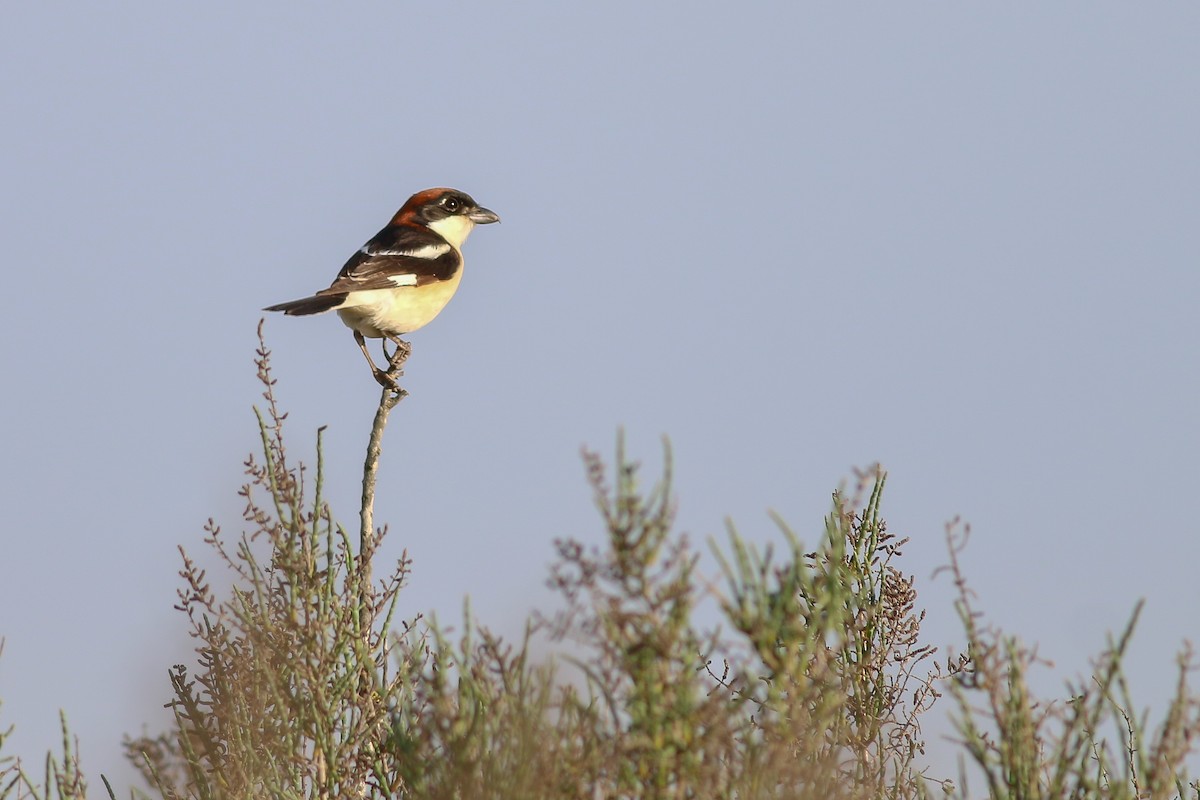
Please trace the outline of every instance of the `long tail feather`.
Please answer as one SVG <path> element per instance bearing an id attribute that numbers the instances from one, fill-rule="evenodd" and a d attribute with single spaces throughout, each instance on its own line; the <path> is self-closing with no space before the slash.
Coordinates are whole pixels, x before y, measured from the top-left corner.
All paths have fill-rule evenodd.
<path id="1" fill-rule="evenodd" d="M 344 293 L 322 294 L 266 307 L 263 311 L 280 311 L 288 315 L 307 315 L 321 313 L 337 307 L 342 304 L 346 297 Z"/>

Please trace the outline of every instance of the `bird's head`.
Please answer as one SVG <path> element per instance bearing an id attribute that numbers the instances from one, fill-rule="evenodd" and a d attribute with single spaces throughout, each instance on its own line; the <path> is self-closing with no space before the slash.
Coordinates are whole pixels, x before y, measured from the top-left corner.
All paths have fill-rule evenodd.
<path id="1" fill-rule="evenodd" d="M 429 228 L 444 238 L 456 248 L 460 248 L 475 225 L 492 223 L 501 220 L 496 213 L 479 205 L 465 192 L 448 188 L 431 188 L 414 194 L 394 216 L 392 224 L 417 225 Z"/>

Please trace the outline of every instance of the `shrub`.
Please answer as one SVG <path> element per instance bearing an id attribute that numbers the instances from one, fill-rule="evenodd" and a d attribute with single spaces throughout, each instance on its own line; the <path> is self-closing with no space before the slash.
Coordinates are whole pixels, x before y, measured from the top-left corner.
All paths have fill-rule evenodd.
<path id="1" fill-rule="evenodd" d="M 1120 666 L 1133 626 L 1100 657 L 1093 682 L 1075 686 L 1066 702 L 1035 701 L 1024 678 L 1035 661 L 1017 640 L 984 626 L 957 563 L 964 537 L 951 530 L 950 571 L 957 584 L 967 650 L 939 667 L 922 639 L 914 580 L 897 567 L 904 540 L 889 532 L 880 512 L 885 475 L 877 469 L 859 476 L 857 490 L 834 493 L 832 509 L 811 550 L 779 519 L 781 550 L 753 548 L 730 525 L 727 543 L 709 542 L 724 582 L 714 589 L 697 573 L 697 553 L 686 537 L 674 534 L 669 451 L 662 480 L 646 491 L 619 438 L 612 468 L 588 451 L 583 460 L 606 536 L 598 548 L 570 539 L 558 541 L 550 582 L 564 600 L 561 612 L 531 619 L 520 642 L 506 643 L 466 612 L 458 639 L 430 620 L 397 615 L 410 566 L 405 556 L 378 580 L 371 567 L 386 531 L 373 526 L 374 478 L 384 425 L 404 392 L 384 390 L 368 447 L 358 540 L 339 524 L 325 501 L 320 430 L 313 473 L 289 460 L 267 349 L 262 345 L 257 360 L 266 403 L 259 417 L 262 455 L 246 460 L 244 530 L 231 539 L 210 519 L 204 540 L 235 584 L 226 595 L 214 591 L 205 571 L 184 551 L 180 604 L 197 644 L 195 666 L 175 665 L 169 674 L 175 725 L 161 735 L 126 740 L 127 751 L 150 785 L 134 797 L 195 798 L 903 798 L 967 795 L 967 772 L 955 783 L 922 774 L 922 719 L 947 687 L 956 704 L 960 744 L 993 798 L 1200 797 L 1182 772 L 1200 716 L 1186 680 L 1191 656 L 1181 656 L 1177 695 L 1156 733 L 1133 708 Z M 49 758 L 40 783 L 15 760 L 0 760 L 0 798 L 84 797 L 86 788 L 65 723 L 62 760 Z M 729 633 L 697 629 L 695 607 L 709 591 L 715 596 Z M 531 645 L 538 638 L 560 644 L 560 659 L 534 659 Z M 399 377 L 406 349 L 392 359 L 390 372 Z M 1116 745 L 1102 733 L 1116 720 Z"/>

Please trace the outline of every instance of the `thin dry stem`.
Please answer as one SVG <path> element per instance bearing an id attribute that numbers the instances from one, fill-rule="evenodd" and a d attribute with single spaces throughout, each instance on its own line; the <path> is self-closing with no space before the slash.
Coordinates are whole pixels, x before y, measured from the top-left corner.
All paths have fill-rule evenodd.
<path id="1" fill-rule="evenodd" d="M 365 593 L 369 591 L 371 579 L 371 558 L 377 539 L 374 521 L 374 501 L 383 434 L 391 411 L 408 393 L 396 383 L 403 374 L 403 366 L 411 352 L 411 347 L 405 342 L 398 340 L 396 350 L 389 358 L 389 366 L 384 375 L 392 381 L 392 385 L 383 388 L 368 442 L 363 471 L 359 560 L 359 568 Z"/>

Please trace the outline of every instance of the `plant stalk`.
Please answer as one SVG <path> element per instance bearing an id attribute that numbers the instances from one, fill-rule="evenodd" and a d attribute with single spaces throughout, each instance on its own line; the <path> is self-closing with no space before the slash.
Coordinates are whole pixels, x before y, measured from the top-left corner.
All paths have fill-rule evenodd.
<path id="1" fill-rule="evenodd" d="M 374 518 L 374 504 L 377 476 L 381 452 L 381 441 L 391 411 L 408 393 L 395 382 L 403 375 L 402 367 L 411 353 L 409 343 L 397 340 L 397 348 L 389 359 L 389 367 L 384 373 L 394 384 L 383 388 L 368 442 L 363 471 L 359 560 L 359 572 L 364 594 L 370 593 L 372 556 L 376 541 Z"/>

